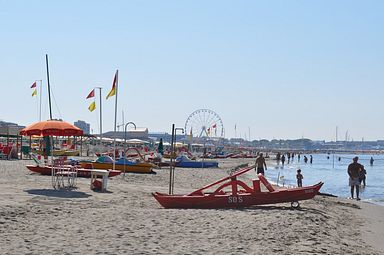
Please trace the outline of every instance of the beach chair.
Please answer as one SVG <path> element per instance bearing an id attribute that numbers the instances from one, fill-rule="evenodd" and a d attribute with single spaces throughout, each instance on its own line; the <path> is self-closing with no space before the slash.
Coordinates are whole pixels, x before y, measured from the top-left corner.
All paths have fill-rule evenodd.
<path id="1" fill-rule="evenodd" d="M 7 146 L 6 146 L 2 147 L 2 148 L 0 152 L 0 158 L 3 159 L 9 159 L 10 157 L 11 147 Z"/>
<path id="2" fill-rule="evenodd" d="M 54 189 L 67 188 L 75 188 L 77 184 L 77 174 L 78 172 L 76 167 L 75 166 L 67 165 L 63 164 L 65 163 L 63 156 L 53 161 L 52 170 L 52 185 Z"/>

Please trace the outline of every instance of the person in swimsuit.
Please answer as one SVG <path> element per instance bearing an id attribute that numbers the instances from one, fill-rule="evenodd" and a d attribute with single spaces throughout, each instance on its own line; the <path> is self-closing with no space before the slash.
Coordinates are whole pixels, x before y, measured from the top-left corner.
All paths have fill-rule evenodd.
<path id="1" fill-rule="evenodd" d="M 303 175 L 301 173 L 301 169 L 299 169 L 298 168 L 296 177 L 297 179 L 297 185 L 298 187 L 302 187 L 302 183 Z"/>
<path id="2" fill-rule="evenodd" d="M 265 158 L 263 157 L 263 153 L 260 153 L 256 160 L 255 165 L 257 174 L 262 173 L 260 174 L 264 175 L 264 166 L 266 171 L 267 170 L 266 161 L 265 163 Z"/>
<path id="3" fill-rule="evenodd" d="M 349 182 L 349 186 L 352 188 L 350 189 L 351 195 L 351 199 L 355 198 L 354 197 L 354 190 L 356 187 L 356 199 L 359 200 L 360 200 L 359 195 L 359 191 L 360 179 L 359 181 L 360 172 L 362 171 L 363 167 L 362 165 L 357 162 L 358 161 L 358 157 L 354 157 L 353 159 L 353 163 L 349 164 L 348 168 Z"/>

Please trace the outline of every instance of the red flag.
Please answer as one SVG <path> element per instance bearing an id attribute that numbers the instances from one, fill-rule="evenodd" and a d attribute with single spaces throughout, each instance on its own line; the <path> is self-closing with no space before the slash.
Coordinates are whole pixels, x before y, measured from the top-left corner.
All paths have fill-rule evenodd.
<path id="1" fill-rule="evenodd" d="M 31 86 L 30 88 L 36 88 L 36 82 L 34 82 Z"/>
<path id="2" fill-rule="evenodd" d="M 95 90 L 93 89 L 88 95 L 86 98 L 86 99 L 91 98 L 95 96 Z"/>
<path id="3" fill-rule="evenodd" d="M 212 128 L 216 128 L 217 126 L 215 123 L 212 127 Z"/>

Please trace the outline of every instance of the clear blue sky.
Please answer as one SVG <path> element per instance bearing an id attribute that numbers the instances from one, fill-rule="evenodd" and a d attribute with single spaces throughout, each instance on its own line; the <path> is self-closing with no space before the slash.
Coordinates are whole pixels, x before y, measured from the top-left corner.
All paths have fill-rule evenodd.
<path id="1" fill-rule="evenodd" d="M 251 139 L 272 138 L 294 139 L 303 137 L 330 140 L 335 138 L 335 127 L 339 126 L 339 139 L 344 138 L 346 130 L 354 140 L 369 140 L 384 139 L 384 119 L 382 115 L 384 88 L 384 1 L 164 1 L 1 1 L 0 2 L 0 53 L 1 119 L 26 125 L 38 120 L 37 97 L 31 97 L 30 85 L 41 78 L 46 87 L 45 54 L 49 54 L 51 86 L 56 103 L 53 103 L 53 116 L 70 122 L 84 120 L 90 123 L 93 130 L 98 133 L 98 111 L 90 113 L 87 108 L 91 101 L 84 99 L 94 86 L 103 86 L 104 130 L 113 130 L 114 99 L 105 100 L 105 96 L 110 89 L 115 70 L 119 69 L 119 123 L 124 110 L 125 121 L 132 121 L 141 127 L 148 127 L 150 131 L 170 131 L 172 123 L 183 127 L 188 115 L 198 108 L 208 108 L 219 114 L 224 124 L 226 137 L 234 137 L 237 125 L 237 136 L 245 137 L 250 129 Z M 43 119 L 49 118 L 46 90 L 44 86 L 43 101 Z"/>

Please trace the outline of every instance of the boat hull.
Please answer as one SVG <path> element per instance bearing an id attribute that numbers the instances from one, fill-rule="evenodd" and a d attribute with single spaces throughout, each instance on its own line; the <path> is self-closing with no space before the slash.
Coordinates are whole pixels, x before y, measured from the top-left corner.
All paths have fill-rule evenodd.
<path id="1" fill-rule="evenodd" d="M 323 183 L 318 183 L 318 184 L 311 186 L 299 188 L 285 189 L 278 190 L 271 192 L 265 192 L 239 193 L 235 195 L 229 193 L 215 194 L 188 195 L 171 195 L 159 193 L 153 193 L 154 198 L 165 208 L 185 208 L 183 209 L 192 208 L 208 209 L 219 208 L 238 208 L 249 207 L 257 205 L 274 204 L 276 203 L 293 202 L 310 199 L 314 197 L 319 191 Z"/>
<path id="2" fill-rule="evenodd" d="M 79 156 L 80 152 L 81 151 L 75 150 L 54 150 L 52 153 L 53 156 Z M 31 152 L 35 154 L 44 155 L 45 153 L 43 151 L 39 150 L 32 150 Z"/>
<path id="3" fill-rule="evenodd" d="M 26 167 L 31 171 L 37 173 L 39 173 L 43 175 L 51 175 L 52 173 L 52 167 L 48 166 L 43 166 L 27 165 Z M 90 178 L 91 174 L 91 169 L 79 168 L 77 174 L 78 177 Z M 109 177 L 117 176 L 117 175 L 121 174 L 121 171 L 113 170 L 108 170 L 109 172 Z"/>
<path id="4" fill-rule="evenodd" d="M 138 163 L 135 165 L 129 165 L 115 164 L 115 170 L 118 170 L 123 172 L 142 173 L 147 173 L 149 174 L 154 173 L 153 168 L 153 164 L 149 163 Z M 92 168 L 97 169 L 103 169 L 107 170 L 109 169 L 113 169 L 113 164 L 111 163 L 88 162 L 87 162 L 80 162 L 81 167 L 85 168 L 89 168 L 89 165 L 92 164 Z"/>
<path id="5" fill-rule="evenodd" d="M 189 168 L 211 168 L 218 167 L 218 162 L 210 162 L 204 161 L 186 162 L 180 161 L 182 162 L 176 162 L 176 167 Z"/>

